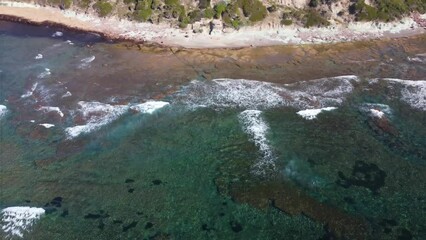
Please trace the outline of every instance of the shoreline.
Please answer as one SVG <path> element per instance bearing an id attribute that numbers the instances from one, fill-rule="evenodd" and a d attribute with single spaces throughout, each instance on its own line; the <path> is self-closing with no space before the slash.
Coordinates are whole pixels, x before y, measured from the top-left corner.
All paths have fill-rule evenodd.
<path id="1" fill-rule="evenodd" d="M 116 41 L 127 41 L 137 43 L 150 44 L 165 47 L 176 47 L 197 49 L 220 48 L 239 48 L 284 45 L 317 44 L 347 42 L 385 38 L 392 38 L 407 37 L 426 33 L 426 15 L 413 15 L 391 23 L 359 22 L 319 28 L 287 27 L 277 27 L 265 28 L 261 26 L 249 26 L 236 30 L 215 28 L 211 35 L 206 31 L 195 33 L 190 29 L 183 30 L 171 27 L 164 23 L 160 24 L 142 23 L 133 22 L 114 17 L 102 18 L 89 14 L 81 13 L 71 10 L 61 10 L 57 8 L 40 6 L 33 4 L 18 2 L 0 1 L 0 20 L 24 23 L 34 25 L 44 25 L 60 27 L 73 31 L 98 34 L 107 40 Z"/>

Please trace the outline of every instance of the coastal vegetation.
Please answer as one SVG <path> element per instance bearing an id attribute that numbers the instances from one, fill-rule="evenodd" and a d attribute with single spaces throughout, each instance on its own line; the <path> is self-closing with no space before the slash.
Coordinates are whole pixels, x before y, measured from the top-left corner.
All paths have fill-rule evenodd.
<path id="1" fill-rule="evenodd" d="M 270 20 L 279 19 L 280 24 L 285 26 L 294 25 L 309 27 L 329 26 L 331 20 L 339 22 L 358 21 L 378 21 L 387 22 L 396 20 L 408 15 L 413 12 L 426 13 L 426 0 L 371 0 L 367 2 L 363 0 L 346 0 L 342 1 L 332 0 L 311 0 L 304 7 L 288 6 L 280 5 L 278 1 L 244 0 L 222 0 L 218 1 L 204 0 L 189 1 L 185 0 L 47 0 L 47 4 L 65 9 L 72 8 L 97 13 L 100 17 L 104 17 L 113 15 L 133 21 L 157 23 L 166 22 L 181 28 L 186 28 L 195 24 L 208 24 L 213 21 L 220 21 L 224 27 L 238 29 L 242 26 L 261 24 Z M 39 0 L 41 4 L 46 4 L 45 0 Z M 336 6 L 340 6 L 339 10 Z"/>

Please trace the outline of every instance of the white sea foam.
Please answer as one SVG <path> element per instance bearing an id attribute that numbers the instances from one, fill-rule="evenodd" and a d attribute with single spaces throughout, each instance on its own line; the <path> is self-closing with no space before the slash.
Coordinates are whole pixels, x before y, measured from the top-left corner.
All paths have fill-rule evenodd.
<path id="1" fill-rule="evenodd" d="M 385 114 L 383 114 L 385 113 L 379 110 L 374 109 L 370 109 L 370 112 L 373 117 L 382 118 L 383 118 Z"/>
<path id="2" fill-rule="evenodd" d="M 94 61 L 96 57 L 94 56 L 89 56 L 91 57 L 84 58 L 80 60 L 81 64 L 77 67 L 80 69 L 84 69 L 90 67 L 90 63 Z"/>
<path id="3" fill-rule="evenodd" d="M 7 111 L 8 111 L 6 106 L 4 105 L 0 105 L 0 119 L 4 116 L 6 115 Z"/>
<path id="4" fill-rule="evenodd" d="M 420 57 L 407 57 L 407 60 L 411 62 L 417 62 L 422 63 L 426 61 L 426 59 L 424 59 Z"/>
<path id="5" fill-rule="evenodd" d="M 39 124 L 39 125 L 44 127 L 48 129 L 54 127 L 55 125 L 54 124 L 44 123 L 43 124 Z"/>
<path id="6" fill-rule="evenodd" d="M 324 107 L 326 108 L 314 109 L 310 109 L 298 111 L 297 114 L 308 120 L 312 120 L 316 118 L 318 114 L 319 114 L 324 111 L 331 111 L 337 109 L 336 107 Z"/>
<path id="7" fill-rule="evenodd" d="M 70 45 L 74 45 L 74 44 L 71 40 L 67 40 L 66 43 L 68 43 Z"/>
<path id="8" fill-rule="evenodd" d="M 39 54 L 36 55 L 34 59 L 38 60 L 43 58 L 43 55 L 39 53 Z"/>
<path id="9" fill-rule="evenodd" d="M 23 238 L 25 232 L 28 232 L 33 225 L 34 225 L 36 221 L 40 219 L 42 215 L 44 215 L 45 211 L 43 208 L 29 207 L 9 207 L 1 210 L 1 224 L 3 232 L 9 237 L 13 237 L 15 236 Z"/>
<path id="10" fill-rule="evenodd" d="M 142 113 L 146 113 L 151 114 L 157 110 L 169 105 L 169 103 L 168 102 L 160 101 L 147 101 L 147 102 L 140 104 L 134 105 L 129 108 L 133 110 Z"/>
<path id="11" fill-rule="evenodd" d="M 353 82 L 358 80 L 357 76 L 345 76 L 298 82 L 293 84 L 278 84 L 267 82 L 239 79 L 217 79 L 210 81 L 193 81 L 188 85 L 182 88 L 175 96 L 177 100 L 194 108 L 201 107 L 211 107 L 216 109 L 229 108 L 258 109 L 258 110 L 283 106 L 290 106 L 298 108 L 315 108 L 341 104 L 346 95 L 353 91 Z"/>
<path id="12" fill-rule="evenodd" d="M 262 117 L 262 111 L 256 110 L 245 110 L 239 114 L 239 119 L 243 127 L 243 129 L 251 138 L 251 139 L 259 149 L 261 157 L 258 161 L 253 167 L 253 171 L 257 174 L 265 174 L 269 170 L 275 170 L 275 158 L 273 155 L 273 153 L 266 135 L 269 129 L 267 124 Z"/>
<path id="13" fill-rule="evenodd" d="M 365 103 L 360 106 L 360 110 L 364 112 L 369 114 L 372 117 L 378 118 L 382 118 L 386 116 L 390 118 L 392 114 L 392 110 L 389 105 L 377 103 Z"/>
<path id="14" fill-rule="evenodd" d="M 53 32 L 52 37 L 62 37 L 63 36 L 63 32 L 58 31 L 54 33 Z"/>
<path id="15" fill-rule="evenodd" d="M 25 94 L 21 95 L 21 98 L 26 98 L 32 96 L 34 92 L 38 85 L 37 81 L 36 83 L 33 84 L 30 90 L 28 90 Z"/>
<path id="16" fill-rule="evenodd" d="M 66 128 L 65 131 L 68 139 L 74 138 L 84 133 L 88 133 L 99 129 L 103 126 L 110 123 L 118 118 L 128 110 L 128 105 L 113 105 L 97 102 L 88 102 L 80 101 L 78 104 L 79 108 L 74 115 L 82 117 L 86 124 Z"/>
<path id="17" fill-rule="evenodd" d="M 91 56 L 86 58 L 85 58 L 80 61 L 84 63 L 89 63 L 94 61 L 95 60 L 95 56 Z"/>
<path id="18" fill-rule="evenodd" d="M 51 112 L 56 112 L 60 117 L 64 117 L 64 113 L 61 111 L 59 107 L 45 106 L 43 106 L 37 109 L 40 111 L 42 111 L 46 113 Z"/>
<path id="19" fill-rule="evenodd" d="M 62 98 L 64 98 L 72 96 L 72 93 L 69 91 L 66 92 L 66 93 L 62 95 Z"/>
<path id="20" fill-rule="evenodd" d="M 385 80 L 391 82 L 389 83 L 394 83 L 401 84 L 402 86 L 401 95 L 401 99 L 412 107 L 421 110 L 426 111 L 426 80 L 420 80 L 416 81 L 412 80 L 406 80 L 387 78 L 383 80 Z"/>
<path id="21" fill-rule="evenodd" d="M 37 77 L 41 79 L 41 78 L 45 78 L 49 76 L 50 74 L 51 76 L 51 72 L 49 68 L 45 68 L 43 72 L 38 75 Z"/>

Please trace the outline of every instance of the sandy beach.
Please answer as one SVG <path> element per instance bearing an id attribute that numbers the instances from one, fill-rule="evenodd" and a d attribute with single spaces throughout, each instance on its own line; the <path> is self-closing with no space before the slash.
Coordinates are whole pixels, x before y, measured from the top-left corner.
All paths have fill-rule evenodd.
<path id="1" fill-rule="evenodd" d="M 392 38 L 409 36 L 426 33 L 425 24 L 426 15 L 415 15 L 390 23 L 361 22 L 335 25 L 319 28 L 306 28 L 295 26 L 283 26 L 265 27 L 264 25 L 243 27 L 239 30 L 227 29 L 216 27 L 209 35 L 207 27 L 196 27 L 203 29 L 201 33 L 195 33 L 190 29 L 195 27 L 189 25 L 187 29 L 177 29 L 165 23 L 161 24 L 142 23 L 125 20 L 114 17 L 101 18 L 92 14 L 37 5 L 33 4 L 5 1 L 0 1 L 0 14 L 4 20 L 12 18 L 23 19 L 30 23 L 41 24 L 48 22 L 63 25 L 69 28 L 92 32 L 100 33 L 111 39 L 116 39 L 155 43 L 166 46 L 190 48 L 232 48 L 266 46 L 294 44 L 311 44 L 332 43 L 384 38 Z"/>

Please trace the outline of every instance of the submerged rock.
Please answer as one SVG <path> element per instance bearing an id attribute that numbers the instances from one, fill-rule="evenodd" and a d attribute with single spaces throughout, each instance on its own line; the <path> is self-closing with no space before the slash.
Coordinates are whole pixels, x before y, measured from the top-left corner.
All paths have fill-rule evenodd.
<path id="1" fill-rule="evenodd" d="M 367 188 L 371 190 L 374 194 L 378 194 L 378 190 L 385 185 L 385 179 L 387 175 L 384 171 L 380 169 L 377 165 L 373 163 L 369 164 L 362 161 L 357 161 L 353 167 L 351 177 L 346 177 L 341 171 L 337 172 L 340 179 L 337 182 L 337 184 L 343 187 L 348 188 L 351 186 L 359 186 Z"/>

